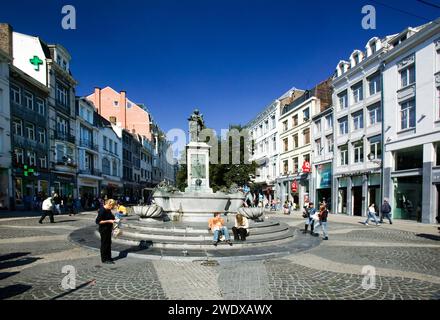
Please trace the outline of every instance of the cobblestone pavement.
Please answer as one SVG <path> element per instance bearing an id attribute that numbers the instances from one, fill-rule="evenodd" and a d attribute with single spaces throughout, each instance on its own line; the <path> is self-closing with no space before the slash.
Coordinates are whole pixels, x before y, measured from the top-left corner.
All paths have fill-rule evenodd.
<path id="1" fill-rule="evenodd" d="M 230 300 L 291 299 L 440 299 L 440 240 L 435 226 L 427 226 L 406 224 L 378 227 L 373 226 L 367 227 L 359 224 L 359 218 L 344 218 L 330 224 L 330 239 L 311 250 L 279 259 L 239 262 L 192 261 L 188 262 L 126 258 L 117 259 L 114 265 L 104 265 L 100 263 L 99 253 L 78 246 L 68 241 L 68 236 L 72 231 L 94 224 L 94 214 L 81 214 L 73 217 L 55 216 L 56 223 L 39 225 L 37 218 L 0 219 L 0 299 L 64 300 L 91 299 L 122 299 L 126 300 L 141 299 L 155 300 L 174 299 L 226 299 Z M 76 276 L 76 289 L 63 289 L 61 285 L 67 274 L 62 272 L 64 266 L 74 266 Z M 301 218 L 271 214 L 269 219 L 281 219 L 291 225 L 302 226 Z M 373 281 L 362 273 L 362 268 L 367 265 L 375 267 L 376 275 Z"/>

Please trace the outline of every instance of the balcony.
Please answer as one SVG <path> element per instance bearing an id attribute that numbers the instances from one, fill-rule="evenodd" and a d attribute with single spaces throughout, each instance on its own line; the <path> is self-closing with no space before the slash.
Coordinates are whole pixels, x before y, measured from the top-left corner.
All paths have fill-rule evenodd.
<path id="1" fill-rule="evenodd" d="M 80 140 L 79 145 L 81 147 L 87 148 L 91 150 L 93 150 L 97 152 L 99 151 L 99 146 L 95 144 L 93 144 L 93 141 L 87 140 Z"/>
<path id="2" fill-rule="evenodd" d="M 99 170 L 94 168 L 88 168 L 84 169 L 81 169 L 77 172 L 80 174 L 94 176 L 101 176 L 102 174 L 103 173 Z"/>
<path id="3" fill-rule="evenodd" d="M 75 144 L 76 139 L 74 138 L 76 137 L 68 133 L 60 132 L 56 131 L 54 136 L 56 140 L 58 140 L 65 141 L 70 143 Z"/>

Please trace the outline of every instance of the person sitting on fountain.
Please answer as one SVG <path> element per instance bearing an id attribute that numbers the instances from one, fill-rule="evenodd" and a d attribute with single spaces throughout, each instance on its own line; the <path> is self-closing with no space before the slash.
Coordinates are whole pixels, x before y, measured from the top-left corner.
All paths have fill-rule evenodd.
<path id="1" fill-rule="evenodd" d="M 209 219 L 208 224 L 210 230 L 214 233 L 213 244 L 215 246 L 217 246 L 219 239 L 220 234 L 223 234 L 227 242 L 231 247 L 232 245 L 227 227 L 224 224 L 224 219 L 220 217 L 220 213 L 216 212 L 215 214 L 214 212 L 214 217 Z"/>
<path id="2" fill-rule="evenodd" d="M 234 236 L 234 240 L 237 241 L 241 239 L 241 241 L 245 241 L 247 236 L 249 235 L 249 224 L 248 219 L 244 216 L 242 214 L 238 213 L 235 218 L 235 225 L 232 229 Z"/>

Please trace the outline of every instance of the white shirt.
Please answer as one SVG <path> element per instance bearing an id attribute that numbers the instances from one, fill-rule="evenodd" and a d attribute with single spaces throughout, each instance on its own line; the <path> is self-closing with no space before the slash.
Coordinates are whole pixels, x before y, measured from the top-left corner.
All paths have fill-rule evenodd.
<path id="1" fill-rule="evenodd" d="M 42 210 L 49 211 L 51 211 L 53 206 L 52 201 L 52 199 L 51 198 L 47 198 L 47 199 L 43 201 L 42 206 Z"/>
<path id="2" fill-rule="evenodd" d="M 373 206 L 371 206 L 370 205 L 369 210 L 371 213 L 375 213 L 375 207 Z"/>

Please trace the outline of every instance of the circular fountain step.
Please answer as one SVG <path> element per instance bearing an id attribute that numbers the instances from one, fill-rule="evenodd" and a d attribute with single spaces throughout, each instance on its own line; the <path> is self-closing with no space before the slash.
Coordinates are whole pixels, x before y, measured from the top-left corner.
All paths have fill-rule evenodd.
<path id="1" fill-rule="evenodd" d="M 250 260 L 271 258 L 309 249 L 319 244 L 320 239 L 301 234 L 298 229 L 290 227 L 286 224 L 271 219 L 263 222 L 250 221 L 250 234 L 245 242 L 232 240 L 233 246 L 230 246 L 224 242 L 220 242 L 217 246 L 213 246 L 213 235 L 207 231 L 207 223 L 170 222 L 156 223 L 146 223 L 133 216 L 123 220 L 122 234 L 113 240 L 112 248 L 117 255 L 152 259 L 193 260 L 213 258 L 224 260 Z M 92 226 L 72 232 L 70 240 L 80 245 L 99 250 L 100 246 L 100 237 L 96 226 Z M 229 221 L 227 224 L 231 238 L 233 239 L 232 228 L 233 224 Z"/>

